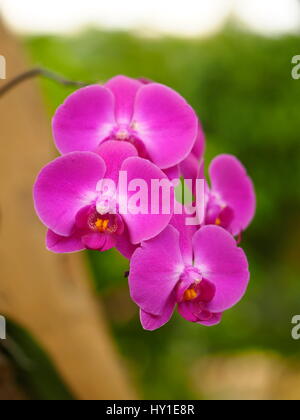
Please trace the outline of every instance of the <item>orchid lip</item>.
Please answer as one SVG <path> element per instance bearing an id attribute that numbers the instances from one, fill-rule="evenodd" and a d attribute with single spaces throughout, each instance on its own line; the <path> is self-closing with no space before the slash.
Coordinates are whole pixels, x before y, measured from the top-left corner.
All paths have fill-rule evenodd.
<path id="1" fill-rule="evenodd" d="M 209 201 L 207 206 L 206 217 L 206 224 L 210 224 L 219 226 L 229 230 L 231 224 L 234 219 L 235 215 L 233 209 L 229 206 L 212 196 Z"/>
<path id="2" fill-rule="evenodd" d="M 192 266 L 187 266 L 181 276 L 180 281 L 177 287 L 177 302 L 180 303 L 184 301 L 190 301 L 195 299 L 199 297 L 199 292 L 197 290 L 203 279 L 201 274 L 199 270 Z"/>
<path id="3" fill-rule="evenodd" d="M 77 228 L 79 233 L 80 231 L 83 236 L 89 233 L 106 234 L 120 234 L 123 230 L 122 223 L 123 225 L 122 219 L 118 215 L 110 214 L 111 213 L 100 214 L 95 207 L 91 207 L 85 208 L 80 211 L 77 216 Z"/>

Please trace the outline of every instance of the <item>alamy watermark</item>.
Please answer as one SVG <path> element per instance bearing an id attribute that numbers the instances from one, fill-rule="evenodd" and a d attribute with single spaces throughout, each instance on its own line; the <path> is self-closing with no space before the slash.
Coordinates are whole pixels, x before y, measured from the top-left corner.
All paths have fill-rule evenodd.
<path id="1" fill-rule="evenodd" d="M 4 56 L 0 55 L 0 80 L 5 80 L 6 78 L 6 60 Z"/>
<path id="2" fill-rule="evenodd" d="M 297 55 L 292 58 L 292 63 L 294 66 L 292 70 L 292 78 L 295 80 L 299 80 L 300 78 L 300 55 Z"/>
<path id="3" fill-rule="evenodd" d="M 0 316 L 0 340 L 5 340 L 6 338 L 6 320 L 4 316 Z"/>
<path id="4" fill-rule="evenodd" d="M 291 323 L 294 325 L 291 332 L 292 338 L 295 340 L 300 340 L 300 315 L 295 315 L 292 319 Z"/>
<path id="5" fill-rule="evenodd" d="M 177 214 L 186 216 L 186 225 L 190 226 L 194 225 L 198 225 L 203 222 L 205 211 L 205 183 L 204 179 L 188 180 L 173 179 L 172 181 L 167 179 L 152 179 L 149 184 L 143 179 L 128 179 L 128 175 L 126 171 L 119 171 L 119 178 L 117 183 L 111 179 L 102 179 L 97 186 L 97 193 L 95 199 L 97 212 L 101 215 L 112 214 L 129 215 L 164 215 Z M 175 195 L 180 197 L 179 201 L 176 200 Z M 192 198 L 190 201 L 190 196 L 193 189 Z"/>

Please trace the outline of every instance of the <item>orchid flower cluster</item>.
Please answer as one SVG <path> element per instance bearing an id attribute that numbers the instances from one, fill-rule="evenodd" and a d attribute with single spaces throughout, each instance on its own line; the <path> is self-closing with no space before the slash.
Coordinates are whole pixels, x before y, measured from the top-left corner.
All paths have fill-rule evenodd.
<path id="1" fill-rule="evenodd" d="M 102 252 L 115 248 L 130 261 L 129 286 L 132 299 L 139 306 L 141 322 L 146 331 L 158 329 L 169 321 L 176 308 L 181 316 L 191 322 L 207 326 L 217 325 L 221 320 L 223 313 L 238 303 L 246 292 L 250 276 L 247 259 L 237 239 L 249 225 L 255 214 L 255 194 L 253 184 L 242 164 L 232 155 L 222 155 L 215 158 L 209 166 L 210 183 L 204 176 L 205 139 L 201 124 L 194 110 L 178 93 L 168 87 L 142 79 L 138 80 L 118 75 L 103 85 L 88 86 L 73 93 L 56 112 L 53 121 L 54 140 L 61 156 L 42 169 L 34 185 L 34 201 L 37 214 L 47 229 L 47 249 L 56 253 L 71 253 L 88 249 Z M 195 217 L 196 223 L 187 223 L 187 210 L 198 215 L 198 201 L 194 206 L 177 203 L 175 188 L 181 178 L 197 183 L 201 179 L 204 185 L 202 197 L 203 208 L 202 217 Z M 169 192 L 168 199 L 162 198 L 163 190 Z"/>

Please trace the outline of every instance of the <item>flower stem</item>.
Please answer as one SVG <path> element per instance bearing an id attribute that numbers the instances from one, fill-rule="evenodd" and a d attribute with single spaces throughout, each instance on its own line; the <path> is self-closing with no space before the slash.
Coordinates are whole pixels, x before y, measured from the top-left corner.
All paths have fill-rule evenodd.
<path id="1" fill-rule="evenodd" d="M 84 87 L 89 85 L 90 83 L 74 81 L 68 80 L 61 76 L 46 69 L 40 68 L 34 68 L 30 70 L 20 74 L 6 84 L 0 88 L 0 98 L 3 96 L 15 87 L 16 87 L 23 82 L 32 78 L 39 76 L 41 76 L 54 81 L 65 86 Z"/>

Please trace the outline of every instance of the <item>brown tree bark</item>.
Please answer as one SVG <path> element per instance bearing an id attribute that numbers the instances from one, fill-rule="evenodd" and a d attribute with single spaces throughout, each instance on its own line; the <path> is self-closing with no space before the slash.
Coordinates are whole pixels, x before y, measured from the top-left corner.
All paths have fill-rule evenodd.
<path id="1" fill-rule="evenodd" d="M 77 398 L 85 400 L 104 399 L 130 399 L 135 397 L 116 352 L 103 314 L 99 310 L 99 306 L 92 294 L 88 279 L 87 271 L 79 255 L 57 256 L 46 251 L 44 243 L 45 231 L 34 212 L 32 198 L 32 187 L 35 178 L 41 167 L 54 157 L 55 153 L 51 137 L 50 122 L 45 113 L 43 104 L 35 81 L 28 81 L 4 96 L 0 101 L 0 128 L 1 144 L 0 169 L 0 314 L 10 317 L 28 329 L 48 353 L 65 382 Z M 0 54 L 6 57 L 7 75 L 9 79 L 28 69 L 24 60 L 21 47 L 11 34 L 6 32 L 0 21 Z M 6 82 L 0 79 L 0 85 Z"/>

